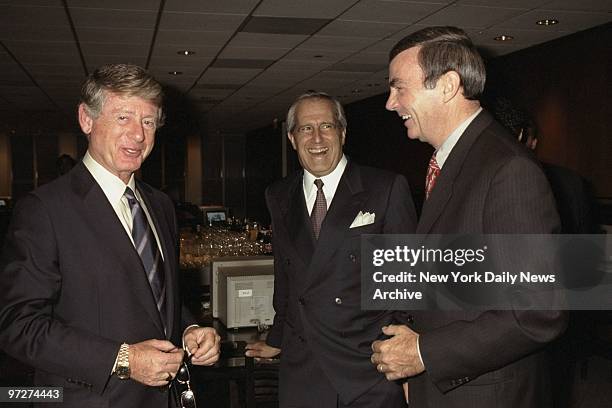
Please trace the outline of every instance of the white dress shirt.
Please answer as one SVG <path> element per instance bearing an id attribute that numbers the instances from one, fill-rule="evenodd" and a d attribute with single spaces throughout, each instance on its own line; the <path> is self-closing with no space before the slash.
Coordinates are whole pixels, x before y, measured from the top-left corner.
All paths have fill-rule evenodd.
<path id="1" fill-rule="evenodd" d="M 145 203 L 135 185 L 134 175 L 132 174 L 127 185 L 115 175 L 110 172 L 92 158 L 88 151 L 87 151 L 83 159 L 83 163 L 94 178 L 103 191 L 130 239 L 133 245 L 132 229 L 133 223 L 131 212 L 127 198 L 124 195 L 126 187 L 130 187 L 138 200 L 144 212 L 154 234 L 159 249 L 163 259 L 164 255 L 160 243 L 158 234 Z"/>
<path id="2" fill-rule="evenodd" d="M 482 110 L 481 106 L 476 112 L 469 117 L 456 128 L 447 138 L 442 144 L 436 153 L 436 162 L 441 170 L 447 158 L 465 130 L 469 125 L 476 117 Z"/>
<path id="3" fill-rule="evenodd" d="M 329 209 L 339 183 L 347 164 L 347 158 L 343 155 L 339 163 L 333 171 L 327 175 L 321 177 L 317 177 L 304 169 L 303 182 L 303 190 L 309 216 L 310 215 L 314 206 L 315 200 L 316 202 L 317 189 L 314 183 L 315 179 L 321 179 L 323 182 L 323 192 L 325 196 L 327 205 L 327 209 Z"/>

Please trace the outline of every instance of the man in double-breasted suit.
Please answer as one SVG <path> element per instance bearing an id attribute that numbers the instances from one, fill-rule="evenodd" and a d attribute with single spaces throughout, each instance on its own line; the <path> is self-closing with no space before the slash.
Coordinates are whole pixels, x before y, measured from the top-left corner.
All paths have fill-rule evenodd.
<path id="1" fill-rule="evenodd" d="M 267 345 L 261 343 L 249 345 L 247 355 L 269 358 L 282 350 L 279 391 L 280 407 L 316 407 L 325 408 L 348 407 L 400 407 L 405 405 L 401 386 L 388 381 L 370 365 L 371 342 L 380 337 L 382 326 L 395 322 L 393 311 L 362 311 L 360 304 L 360 234 L 409 233 L 414 231 L 416 216 L 408 185 L 403 177 L 385 171 L 360 166 L 345 157 L 342 151 L 345 139 L 346 123 L 342 107 L 338 101 L 323 93 L 310 93 L 300 96 L 289 110 L 287 122 L 290 140 L 304 170 L 271 185 L 266 192 L 267 204 L 272 217 L 275 262 L 274 325 L 267 338 Z"/>
<path id="2" fill-rule="evenodd" d="M 80 126 L 89 139 L 89 147 L 84 159 L 65 175 L 27 195 L 17 204 L 8 234 L 0 266 L 0 346 L 5 352 L 35 368 L 34 385 L 63 387 L 63 407 L 168 407 L 174 399 L 168 389 L 183 359 L 183 348 L 190 353 L 194 364 L 212 364 L 218 359 L 219 338 L 214 329 L 186 325 L 192 322 L 182 313 L 177 270 L 177 228 L 172 202 L 164 194 L 135 179 L 134 175 L 153 147 L 156 128 L 162 123 L 162 87 L 143 69 L 134 65 L 116 64 L 101 67 L 91 74 L 83 85 L 78 114 Z"/>
<path id="3" fill-rule="evenodd" d="M 481 108 L 477 98 L 483 89 L 485 80 L 484 64 L 468 36 L 462 30 L 452 27 L 430 27 L 416 32 L 401 40 L 391 51 L 389 73 L 391 92 L 386 107 L 402 116 L 409 137 L 427 142 L 434 147 L 426 184 L 426 199 L 417 228 L 418 234 L 439 234 L 472 233 L 476 234 L 551 233 L 558 231 L 559 222 L 550 188 L 539 165 L 527 151 L 507 135 L 506 130 Z M 566 314 L 562 312 L 530 310 L 490 311 L 415 312 L 412 326 L 393 325 L 383 331 L 392 338 L 373 344 L 373 363 L 391 380 L 408 377 L 410 407 L 548 407 L 551 402 L 546 356 L 541 352 L 544 346 L 562 333 L 566 324 Z"/>

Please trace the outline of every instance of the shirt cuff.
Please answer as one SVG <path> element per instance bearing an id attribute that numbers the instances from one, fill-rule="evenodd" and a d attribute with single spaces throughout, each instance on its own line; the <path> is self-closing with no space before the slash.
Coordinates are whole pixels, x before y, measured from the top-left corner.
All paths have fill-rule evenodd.
<path id="1" fill-rule="evenodd" d="M 197 324 L 193 324 L 191 325 L 190 325 L 184 329 L 182 337 L 182 347 L 185 352 L 186 352 L 188 357 L 190 356 L 190 352 L 187 349 L 185 345 L 185 341 L 184 340 L 186 332 L 192 328 L 197 327 L 201 327 Z"/>
<path id="2" fill-rule="evenodd" d="M 420 343 L 420 335 L 417 339 L 417 346 L 416 344 L 418 356 L 420 361 L 424 368 L 425 368 L 425 364 L 424 363 L 421 355 L 419 343 Z"/>

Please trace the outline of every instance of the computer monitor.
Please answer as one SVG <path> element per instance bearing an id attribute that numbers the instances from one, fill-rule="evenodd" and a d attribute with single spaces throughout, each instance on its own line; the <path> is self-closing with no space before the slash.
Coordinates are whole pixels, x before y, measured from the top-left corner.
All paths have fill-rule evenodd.
<path id="1" fill-rule="evenodd" d="M 210 288 L 212 308 L 212 313 L 214 318 L 219 318 L 221 309 L 228 310 L 227 305 L 219 305 L 223 301 L 227 301 L 227 293 L 221 294 L 220 290 L 227 289 L 227 281 L 228 277 L 237 276 L 251 276 L 268 275 L 273 276 L 274 272 L 274 258 L 271 256 L 249 256 L 247 257 L 228 257 L 218 258 L 212 261 L 211 266 Z M 265 301 L 271 303 L 271 297 Z"/>
<path id="2" fill-rule="evenodd" d="M 207 225 L 213 225 L 227 222 L 227 211 L 225 207 L 217 206 L 202 206 L 200 207 L 203 212 L 204 216 L 204 220 Z"/>

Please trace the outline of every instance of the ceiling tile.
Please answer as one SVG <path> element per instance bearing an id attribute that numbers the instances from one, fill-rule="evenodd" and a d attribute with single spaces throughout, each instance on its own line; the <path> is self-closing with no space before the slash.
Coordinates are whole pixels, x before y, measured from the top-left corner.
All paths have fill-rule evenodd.
<path id="1" fill-rule="evenodd" d="M 337 63 L 330 67 L 325 70 L 330 71 L 335 71 L 358 72 L 366 72 L 368 73 L 375 72 L 383 68 L 387 65 L 386 61 L 375 64 L 364 64 L 344 62 Z"/>
<path id="2" fill-rule="evenodd" d="M 238 47 L 264 47 L 283 48 L 293 48 L 309 37 L 306 35 L 277 34 L 255 33 L 249 33 L 239 32 L 230 42 L 229 46 Z"/>
<path id="3" fill-rule="evenodd" d="M 233 32 L 207 31 L 168 30 L 159 30 L 157 37 L 157 44 L 174 44 L 181 48 L 190 48 L 201 44 L 205 44 L 208 46 L 222 45 L 226 43 L 231 36 Z"/>
<path id="4" fill-rule="evenodd" d="M 246 24 L 241 30 L 243 32 L 259 33 L 278 34 L 289 34 L 306 35 L 313 34 L 330 21 L 331 20 L 326 19 L 292 18 L 278 17 L 251 17 Z"/>
<path id="5" fill-rule="evenodd" d="M 540 0 L 539 3 L 542 3 L 542 7 L 551 10 L 574 10 L 589 11 L 612 12 L 612 3 L 608 0 L 582 0 L 578 1 L 574 0 L 556 0 L 544 2 Z"/>
<path id="6" fill-rule="evenodd" d="M 274 48 L 252 47 L 226 47 L 219 56 L 219 58 L 230 59 L 266 59 L 275 60 L 287 53 L 291 49 L 287 48 Z"/>
<path id="7" fill-rule="evenodd" d="M 67 23 L 66 15 L 63 7 L 28 7 L 4 5 L 0 5 L 0 25 L 2 31 L 9 30 L 12 26 L 45 27 L 61 26 Z M 57 2 L 56 6 L 62 3 Z"/>
<path id="8" fill-rule="evenodd" d="M 148 52 L 148 46 L 141 44 L 104 43 L 82 42 L 81 44 L 81 48 L 86 59 L 91 56 L 100 55 L 135 57 L 138 58 L 147 56 Z"/>
<path id="9" fill-rule="evenodd" d="M 339 37 L 331 36 L 315 35 L 300 45 L 298 49 L 311 50 L 342 50 L 342 52 L 358 51 L 373 44 L 376 40 L 369 38 Z"/>
<path id="10" fill-rule="evenodd" d="M 245 17 L 240 15 L 197 13 L 164 12 L 160 22 L 160 29 L 170 30 L 175 29 L 180 30 L 188 26 L 190 30 L 197 31 L 235 31 L 243 21 Z"/>
<path id="11" fill-rule="evenodd" d="M 88 28 L 83 27 L 75 29 L 80 42 L 100 42 L 119 43 L 142 44 L 149 45 L 153 37 L 154 31 L 153 29 L 137 29 L 115 28 Z"/>
<path id="12" fill-rule="evenodd" d="M 292 17 L 309 18 L 335 18 L 357 1 L 355 0 L 310 0 L 306 1 L 300 0 L 264 0 L 258 7 L 253 14 L 257 16 Z"/>
<path id="13" fill-rule="evenodd" d="M 505 28 L 526 29 L 532 29 L 536 28 L 542 31 L 579 31 L 609 22 L 611 19 L 610 14 L 605 13 L 561 11 L 539 10 L 540 9 L 528 12 L 499 24 L 499 27 Z M 552 17 L 559 20 L 559 24 L 552 26 L 539 26 L 535 23 L 539 20 Z"/>
<path id="14" fill-rule="evenodd" d="M 382 22 L 396 23 L 408 25 L 438 10 L 445 6 L 442 4 L 433 4 L 405 2 L 396 2 L 377 0 L 363 0 L 340 17 L 344 20 Z"/>
<path id="15" fill-rule="evenodd" d="M 112 28 L 125 28 L 150 29 L 154 28 L 157 16 L 157 12 L 147 11 L 119 10 L 104 9 L 70 8 L 71 15 L 76 28 L 87 27 Z"/>
<path id="16" fill-rule="evenodd" d="M 358 37 L 375 38 L 381 38 L 401 30 L 405 27 L 405 24 L 382 23 L 359 21 L 335 20 L 318 32 L 319 35 L 330 36 Z"/>
<path id="17" fill-rule="evenodd" d="M 60 41 L 65 42 L 71 42 L 74 40 L 73 35 L 68 25 L 63 26 L 52 27 L 36 26 L 3 26 L 0 30 L 0 40 L 35 41 L 56 42 Z"/>
<path id="18" fill-rule="evenodd" d="M 234 0 L 230 1 L 226 0 L 166 0 L 164 11 L 192 12 L 226 13 L 242 14 L 245 15 L 250 13 L 259 0 Z"/>
<path id="19" fill-rule="evenodd" d="M 197 66 L 202 69 L 208 66 L 213 59 L 213 56 L 207 56 L 199 57 L 195 55 L 186 57 L 186 56 L 174 54 L 173 56 L 164 56 L 154 55 L 151 59 L 150 66 L 175 66 L 179 67 L 184 66 L 190 66 L 188 67 Z"/>
<path id="20" fill-rule="evenodd" d="M 497 6 L 507 8 L 515 8 L 530 9 L 541 6 L 543 4 L 548 3 L 552 0 L 506 0 L 494 2 L 490 0 L 460 0 L 455 3 L 462 5 L 483 6 Z"/>
<path id="21" fill-rule="evenodd" d="M 245 83 L 263 70 L 260 69 L 249 69 L 227 68 L 209 68 L 200 80 L 198 84 L 213 83 Z"/>
<path id="22" fill-rule="evenodd" d="M 153 51 L 153 57 L 170 57 L 179 56 L 187 59 L 196 58 L 214 57 L 219 52 L 221 45 L 214 46 L 204 45 L 197 45 L 191 44 L 187 46 L 174 45 L 170 44 L 161 44 L 157 42 Z M 178 54 L 178 52 L 183 50 L 187 49 L 196 53 L 191 56 L 186 56 Z"/>
<path id="23" fill-rule="evenodd" d="M 157 11 L 160 5 L 160 0 L 104 0 L 103 2 L 99 1 L 85 0 L 67 0 L 67 3 L 70 8 L 103 8 L 122 10 L 132 10 Z M 32 0 L 24 0 L 28 2 Z"/>
<path id="24" fill-rule="evenodd" d="M 273 60 L 245 59 L 218 59 L 212 64 L 216 68 L 265 68 L 271 65 L 275 61 Z"/>
<path id="25" fill-rule="evenodd" d="M 168 66 L 156 65 L 149 66 L 149 71 L 157 77 L 168 76 L 173 75 L 169 73 L 174 71 L 181 72 L 180 77 L 183 78 L 187 77 L 191 78 L 196 79 L 207 66 L 188 66 L 170 65 Z"/>
<path id="26" fill-rule="evenodd" d="M 526 10 L 524 9 L 515 9 L 491 7 L 485 7 L 461 5 L 452 5 L 418 22 L 422 25 L 441 26 L 452 25 L 464 28 L 477 28 L 481 29 L 521 14 Z"/>

